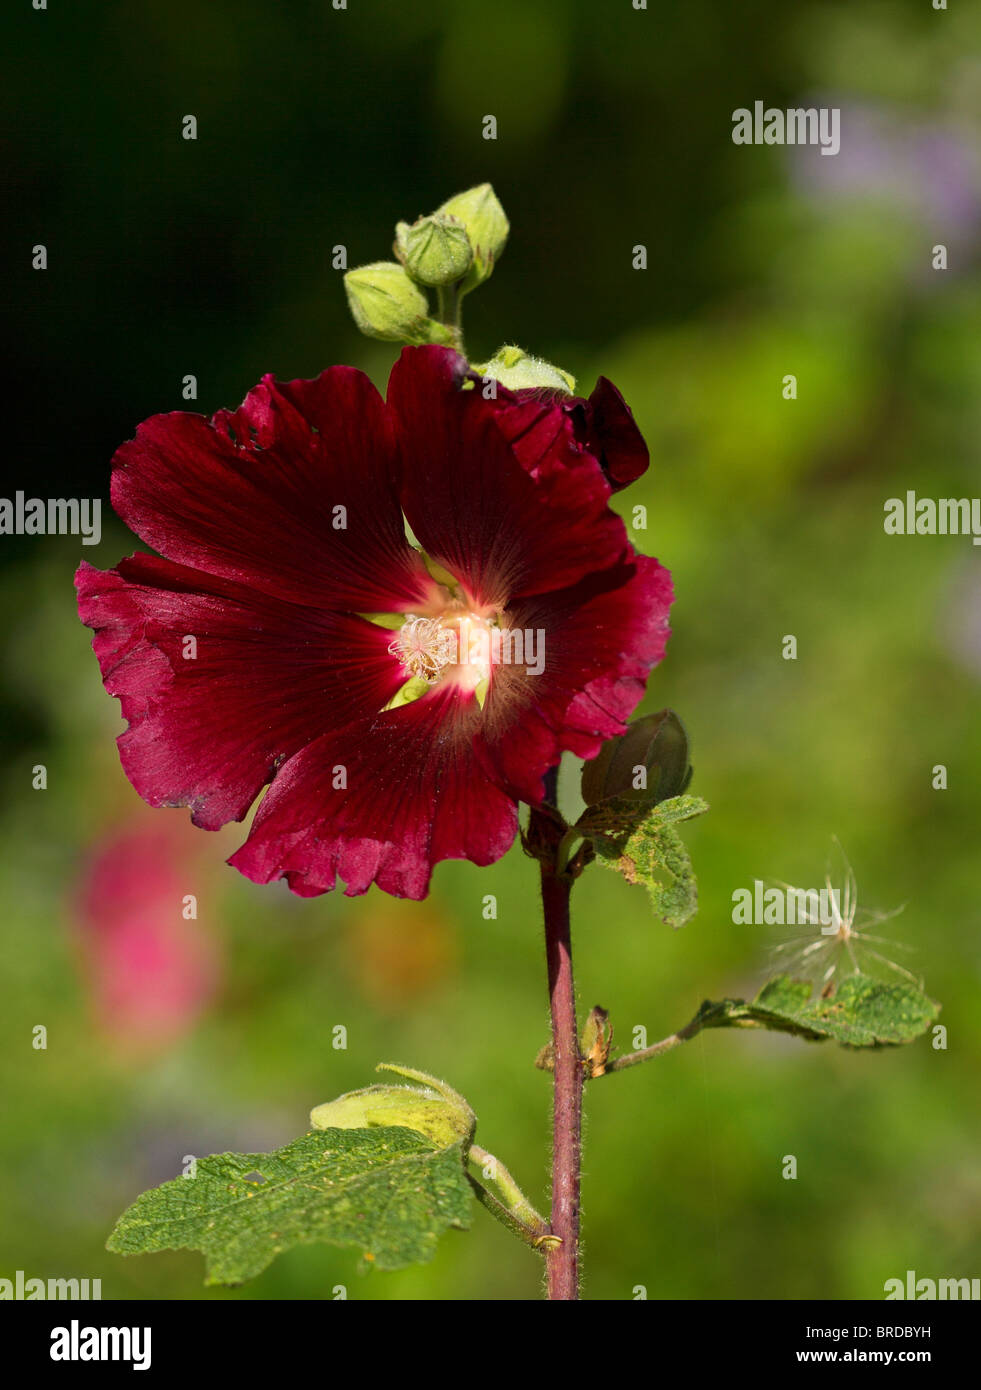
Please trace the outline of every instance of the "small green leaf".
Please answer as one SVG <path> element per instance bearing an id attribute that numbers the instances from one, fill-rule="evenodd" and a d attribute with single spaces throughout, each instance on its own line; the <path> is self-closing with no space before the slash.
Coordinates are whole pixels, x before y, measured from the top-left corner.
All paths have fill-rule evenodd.
<path id="1" fill-rule="evenodd" d="M 704 1002 L 690 1028 L 723 1027 L 764 1028 L 792 1033 L 812 1042 L 831 1039 L 850 1047 L 874 1047 L 905 1044 L 922 1035 L 939 1014 L 940 1006 L 911 984 L 888 984 L 858 972 L 843 979 L 834 995 L 813 997 L 811 983 L 780 975 L 767 982 L 753 1001 L 729 1000 Z"/>
<path id="2" fill-rule="evenodd" d="M 198 1160 L 195 1177 L 179 1177 L 142 1194 L 118 1220 L 106 1248 L 122 1255 L 173 1249 L 195 1249 L 205 1253 L 207 1284 L 238 1284 L 259 1274 L 278 1254 L 297 1244 L 319 1242 L 359 1248 L 378 1269 L 393 1269 L 432 1258 L 438 1238 L 449 1227 L 468 1228 L 473 1194 L 465 1169 L 462 1141 L 439 1147 L 422 1134 L 403 1127 L 387 1126 L 367 1129 L 335 1128 L 312 1131 L 270 1154 L 218 1154 Z"/>
<path id="3" fill-rule="evenodd" d="M 402 685 L 383 708 L 383 711 L 393 710 L 415 701 L 431 691 L 433 685 L 422 677 L 411 678 Z"/>
<path id="4" fill-rule="evenodd" d="M 671 926 L 680 928 L 697 909 L 697 886 L 687 849 L 675 828 L 676 824 L 701 814 L 708 809 L 707 803 L 694 796 L 684 795 L 669 799 L 647 809 L 626 798 L 613 798 L 586 809 L 574 829 L 592 840 L 599 862 L 618 872 L 631 883 L 641 883 L 647 888 L 655 913 Z"/>
<path id="5" fill-rule="evenodd" d="M 666 799 L 652 807 L 642 805 L 635 799 L 627 797 L 613 797 L 586 808 L 574 827 L 582 836 L 616 838 L 626 835 L 656 832 L 662 827 L 697 817 L 709 809 L 708 804 L 700 798 L 688 794 Z"/>

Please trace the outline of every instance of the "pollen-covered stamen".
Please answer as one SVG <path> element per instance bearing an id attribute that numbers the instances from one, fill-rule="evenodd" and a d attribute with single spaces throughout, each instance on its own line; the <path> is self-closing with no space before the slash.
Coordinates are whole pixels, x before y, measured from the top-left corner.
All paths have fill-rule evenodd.
<path id="1" fill-rule="evenodd" d="M 454 631 L 443 626 L 439 619 L 418 616 L 409 614 L 398 634 L 388 647 L 388 651 L 399 659 L 413 675 L 433 684 L 438 680 L 441 673 L 458 660 L 458 640 Z"/>

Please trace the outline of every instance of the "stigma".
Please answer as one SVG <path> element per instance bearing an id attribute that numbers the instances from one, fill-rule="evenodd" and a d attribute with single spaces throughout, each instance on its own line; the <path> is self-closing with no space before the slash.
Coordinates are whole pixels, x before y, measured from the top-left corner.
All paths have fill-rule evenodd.
<path id="1" fill-rule="evenodd" d="M 492 640 L 495 625 L 482 616 L 461 608 L 451 608 L 438 618 L 408 614 L 403 625 L 388 647 L 389 652 L 398 659 L 414 679 L 423 681 L 428 685 L 452 683 L 466 690 L 475 690 L 489 680 L 492 662 Z"/>
<path id="2" fill-rule="evenodd" d="M 451 628 L 445 627 L 440 619 L 409 614 L 395 639 L 389 644 L 388 651 L 399 659 L 413 677 L 420 678 L 431 684 L 435 684 L 446 669 L 458 661 L 458 636 Z"/>

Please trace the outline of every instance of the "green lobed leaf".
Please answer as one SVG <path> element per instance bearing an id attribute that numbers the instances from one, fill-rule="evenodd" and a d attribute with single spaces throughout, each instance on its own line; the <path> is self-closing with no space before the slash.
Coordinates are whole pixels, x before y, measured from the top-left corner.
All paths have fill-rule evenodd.
<path id="1" fill-rule="evenodd" d="M 767 982 L 753 1001 L 734 1000 L 704 1001 L 690 1028 L 696 1031 L 708 1027 L 734 1027 L 763 1028 L 788 1032 L 814 1042 L 831 1039 L 849 1047 L 875 1047 L 905 1044 L 922 1035 L 939 1014 L 940 1006 L 911 984 L 891 984 L 857 973 L 844 978 L 831 997 L 812 996 L 812 983 L 781 974 Z"/>
<path id="2" fill-rule="evenodd" d="M 473 1195 L 465 1170 L 462 1141 L 439 1147 L 422 1134 L 403 1127 L 385 1126 L 365 1129 L 331 1128 L 310 1132 L 270 1154 L 217 1154 L 198 1160 L 194 1177 L 178 1177 L 142 1194 L 119 1218 L 106 1247 L 122 1255 L 173 1249 L 198 1249 L 205 1255 L 207 1284 L 238 1284 L 259 1274 L 279 1254 L 297 1244 L 319 1242 L 359 1248 L 379 1269 L 394 1269 L 432 1259 L 439 1236 L 450 1227 L 468 1228 Z"/>
<path id="3" fill-rule="evenodd" d="M 698 797 L 683 794 L 642 810 L 638 819 L 638 803 L 625 798 L 614 798 L 587 808 L 574 829 L 592 840 L 599 862 L 618 872 L 631 883 L 641 883 L 646 887 L 656 914 L 673 927 L 681 927 L 697 909 L 697 886 L 688 851 L 674 825 L 708 811 L 708 804 Z"/>

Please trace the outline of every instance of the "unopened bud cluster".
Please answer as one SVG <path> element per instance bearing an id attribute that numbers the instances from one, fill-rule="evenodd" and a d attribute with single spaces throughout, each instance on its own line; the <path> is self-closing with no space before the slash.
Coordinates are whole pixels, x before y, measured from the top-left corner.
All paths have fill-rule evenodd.
<path id="1" fill-rule="evenodd" d="M 411 223 L 398 222 L 395 234 L 394 261 L 381 261 L 353 269 L 344 276 L 350 310 L 360 331 L 370 337 L 418 345 L 426 343 L 460 346 L 456 315 L 460 298 L 488 278 L 505 246 L 509 230 L 508 220 L 490 184 L 485 183 L 448 199 L 438 210 Z M 439 300 L 438 316 L 433 317 L 427 293 L 436 289 Z"/>

